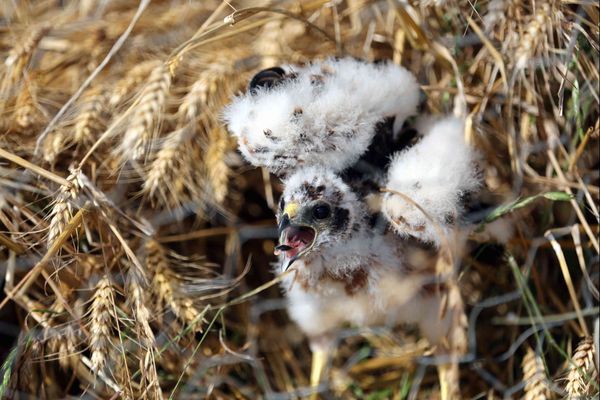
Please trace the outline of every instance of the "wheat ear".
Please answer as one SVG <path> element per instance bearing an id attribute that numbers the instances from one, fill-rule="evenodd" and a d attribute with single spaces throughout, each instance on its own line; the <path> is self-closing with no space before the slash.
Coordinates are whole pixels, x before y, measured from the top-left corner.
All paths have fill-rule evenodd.
<path id="1" fill-rule="evenodd" d="M 118 150 L 122 160 L 142 160 L 148 153 L 152 145 L 163 117 L 163 111 L 168 95 L 171 83 L 172 76 L 167 66 L 162 64 L 152 70 L 146 85 L 142 90 L 139 100 L 131 111 L 131 117 L 128 124 L 121 144 Z"/>
<path id="2" fill-rule="evenodd" d="M 160 66 L 160 61 L 154 60 L 149 60 L 136 65 L 127 72 L 124 77 L 117 81 L 109 95 L 108 102 L 110 109 L 116 109 L 128 100 L 137 87 L 145 81 L 153 70 Z"/>
<path id="3" fill-rule="evenodd" d="M 35 92 L 35 87 L 29 82 L 25 82 L 17 98 L 13 117 L 14 123 L 17 127 L 24 131 L 42 122 L 46 114 L 38 102 Z"/>
<path id="4" fill-rule="evenodd" d="M 146 306 L 145 281 L 144 273 L 132 264 L 131 264 L 128 271 L 129 278 L 128 289 L 128 293 L 132 308 L 135 321 L 135 325 L 140 341 L 141 348 L 140 361 L 140 368 L 143 385 L 141 386 L 147 389 L 145 397 L 153 399 L 162 399 L 155 361 L 155 357 L 157 353 L 155 337 L 150 326 L 150 312 Z"/>
<path id="5" fill-rule="evenodd" d="M 73 203 L 78 197 L 82 184 L 78 178 L 79 170 L 75 170 L 67 177 L 67 181 L 71 184 L 68 186 L 64 185 L 59 188 L 58 193 L 55 199 L 49 216 L 50 220 L 49 225 L 49 231 L 47 241 L 47 246 L 50 247 L 56 238 L 61 234 L 68 223 L 73 217 Z"/>
<path id="6" fill-rule="evenodd" d="M 522 361 L 523 379 L 525 383 L 523 400 L 545 400 L 550 399 L 550 391 L 548 387 L 548 382 L 542 360 L 530 347 L 527 347 L 526 353 Z"/>
<path id="7" fill-rule="evenodd" d="M 567 377 L 567 383 L 565 389 L 570 398 L 586 398 L 598 393 L 599 389 L 598 376 L 598 368 L 594 360 L 596 351 L 593 339 L 590 337 L 585 337 L 580 341 L 573 354 L 569 371 Z"/>
<path id="8" fill-rule="evenodd" d="M 154 239 L 149 239 L 146 244 L 146 264 L 153 274 L 152 284 L 153 289 L 161 304 L 166 304 L 177 318 L 183 322 L 193 326 L 194 330 L 201 331 L 202 326 L 201 321 L 198 321 L 199 313 L 192 300 L 183 296 L 179 292 L 179 283 L 171 272 L 165 249 Z"/>
<path id="9" fill-rule="evenodd" d="M 45 24 L 33 29 L 24 41 L 11 49 L 7 57 L 4 62 L 4 75 L 1 80 L 0 89 L 0 113 L 2 113 L 7 103 L 6 100 L 12 98 L 15 94 L 15 86 L 21 80 L 22 76 L 41 40 L 50 30 L 50 26 Z"/>
<path id="10" fill-rule="evenodd" d="M 215 126 L 208 134 L 208 144 L 205 153 L 205 169 L 210 189 L 210 193 L 213 201 L 217 204 L 221 204 L 224 200 L 228 191 L 228 185 L 230 170 L 225 160 L 226 154 L 230 148 L 230 139 L 225 129 L 221 126 Z"/>
<path id="11" fill-rule="evenodd" d="M 104 371 L 111 346 L 112 340 L 111 331 L 113 327 L 113 323 L 116 319 L 114 308 L 114 289 L 107 275 L 104 275 L 97 284 L 92 299 L 89 324 L 90 328 L 90 339 L 91 361 L 93 372 Z"/>
<path id="12" fill-rule="evenodd" d="M 85 97 L 81 111 L 76 118 L 74 130 L 73 142 L 77 144 L 90 144 L 95 140 L 95 136 L 106 128 L 107 120 L 107 94 L 102 90 L 94 90 Z"/>
<path id="13" fill-rule="evenodd" d="M 199 197 L 197 191 L 200 184 L 196 178 L 200 175 L 195 173 L 194 163 L 201 159 L 201 152 L 199 151 L 197 138 L 199 123 L 198 119 L 201 109 L 206 103 L 208 87 L 209 87 L 206 77 L 202 77 L 193 84 L 183 100 L 177 112 L 178 128 L 167 135 L 161 144 L 160 149 L 153 160 L 147 173 L 142 192 L 152 199 L 157 199 L 161 201 L 167 206 L 178 206 L 190 200 L 194 197 Z"/>

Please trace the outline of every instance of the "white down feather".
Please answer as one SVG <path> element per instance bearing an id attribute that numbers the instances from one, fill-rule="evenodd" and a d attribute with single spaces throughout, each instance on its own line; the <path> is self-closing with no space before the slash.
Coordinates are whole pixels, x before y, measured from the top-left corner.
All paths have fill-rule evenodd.
<path id="1" fill-rule="evenodd" d="M 413 75 L 402 67 L 389 63 L 375 64 L 347 58 L 337 60 L 331 59 L 302 67 L 294 66 L 283 66 L 286 72 L 296 74 L 295 78 L 290 78 L 271 88 L 258 88 L 254 94 L 249 92 L 236 98 L 226 109 L 224 115 L 230 131 L 238 140 L 239 148 L 247 160 L 254 165 L 267 167 L 271 172 L 287 174 L 299 166 L 324 166 L 333 171 L 341 171 L 356 161 L 367 149 L 375 133 L 376 124 L 387 117 L 396 116 L 397 124 L 416 112 L 419 95 L 419 87 Z"/>
<path id="2" fill-rule="evenodd" d="M 413 236 L 425 242 L 440 244 L 440 239 L 436 225 L 445 232 L 449 231 L 451 223 L 459 218 L 462 211 L 460 202 L 462 196 L 477 189 L 480 184 L 476 169 L 477 152 L 464 141 L 464 121 L 451 117 L 439 120 L 429 117 L 420 120 L 417 124 L 417 130 L 424 134 L 423 139 L 411 148 L 394 156 L 388 171 L 387 188 L 404 194 L 420 205 L 433 220 L 433 223 L 422 212 L 400 196 L 393 193 L 386 194 L 383 204 L 384 213 L 400 236 Z"/>

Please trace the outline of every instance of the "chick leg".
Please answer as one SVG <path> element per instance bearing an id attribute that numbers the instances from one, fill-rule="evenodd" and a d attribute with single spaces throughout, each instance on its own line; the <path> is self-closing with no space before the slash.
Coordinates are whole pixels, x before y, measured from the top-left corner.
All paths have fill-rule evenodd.
<path id="1" fill-rule="evenodd" d="M 316 338 L 311 338 L 310 345 L 312 352 L 312 356 L 310 380 L 310 386 L 312 390 L 312 393 L 309 399 L 314 400 L 318 399 L 318 388 L 322 378 L 330 355 L 331 355 L 333 347 L 332 342 L 329 337 L 323 336 Z"/>
<path id="2" fill-rule="evenodd" d="M 310 381 L 310 387 L 314 390 L 310 398 L 312 400 L 316 400 L 318 396 L 317 389 L 320 383 L 322 375 L 326 365 L 329 353 L 327 350 L 317 350 L 312 352 L 312 359 Z"/>
<path id="3" fill-rule="evenodd" d="M 459 381 L 458 365 L 455 363 L 449 363 L 447 364 L 442 364 L 437 367 L 438 371 L 438 375 L 440 386 L 440 394 L 441 400 L 452 400 L 460 398 L 460 392 L 458 383 Z"/>

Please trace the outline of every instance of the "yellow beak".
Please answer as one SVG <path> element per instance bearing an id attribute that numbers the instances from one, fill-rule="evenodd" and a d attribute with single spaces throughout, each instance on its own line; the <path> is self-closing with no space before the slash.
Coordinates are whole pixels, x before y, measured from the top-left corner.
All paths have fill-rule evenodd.
<path id="1" fill-rule="evenodd" d="M 284 209 L 284 214 L 287 214 L 290 219 L 294 218 L 297 214 L 299 209 L 299 204 L 297 203 L 292 203 L 294 202 L 287 204 Z"/>

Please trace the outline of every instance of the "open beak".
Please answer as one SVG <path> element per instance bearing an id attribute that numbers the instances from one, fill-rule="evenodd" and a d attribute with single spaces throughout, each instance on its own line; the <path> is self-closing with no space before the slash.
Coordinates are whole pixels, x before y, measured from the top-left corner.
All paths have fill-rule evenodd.
<path id="1" fill-rule="evenodd" d="M 311 250 L 316 238 L 316 231 L 312 226 L 301 224 L 295 224 L 291 222 L 289 215 L 285 213 L 280 222 L 278 230 L 279 234 L 279 245 L 275 247 L 275 255 L 284 254 L 286 263 L 284 269 L 285 272 L 295 261 Z"/>

